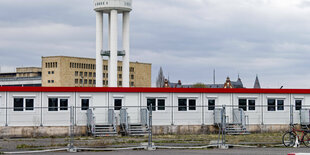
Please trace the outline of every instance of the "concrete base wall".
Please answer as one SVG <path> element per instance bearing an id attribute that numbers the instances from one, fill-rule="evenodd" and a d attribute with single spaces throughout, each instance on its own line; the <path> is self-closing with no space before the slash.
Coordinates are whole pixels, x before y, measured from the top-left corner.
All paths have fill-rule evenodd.
<path id="1" fill-rule="evenodd" d="M 0 138 L 7 137 L 54 137 L 64 137 L 69 136 L 69 127 L 0 127 L 0 131 L 1 133 Z M 217 126 L 209 125 L 177 125 L 179 126 L 172 125 L 169 125 L 165 126 L 153 126 L 153 134 L 157 135 L 164 134 L 205 134 L 216 133 L 218 132 L 218 128 Z M 289 129 L 289 125 L 251 125 L 247 127 L 248 131 L 253 132 L 251 133 L 268 132 L 273 132 L 286 131 Z M 75 135 L 80 136 L 84 135 L 83 136 L 87 135 L 87 127 L 85 126 L 75 126 Z"/>
<path id="2" fill-rule="evenodd" d="M 56 127 L 52 126 L 54 127 L 0 127 L 0 131 L 1 133 L 0 138 L 11 137 L 64 137 L 69 136 L 69 127 Z M 87 134 L 87 130 L 86 126 L 76 126 L 75 129 L 75 134 L 78 135 L 85 135 Z"/>
<path id="3" fill-rule="evenodd" d="M 175 126 L 171 125 L 169 126 L 153 126 L 153 133 L 156 134 L 204 134 L 217 133 L 219 129 L 217 126 L 211 125 L 183 125 Z M 289 130 L 290 125 L 282 125 L 276 124 L 274 125 L 251 125 L 247 126 L 247 130 L 253 133 L 266 132 L 276 132 L 285 131 Z"/>

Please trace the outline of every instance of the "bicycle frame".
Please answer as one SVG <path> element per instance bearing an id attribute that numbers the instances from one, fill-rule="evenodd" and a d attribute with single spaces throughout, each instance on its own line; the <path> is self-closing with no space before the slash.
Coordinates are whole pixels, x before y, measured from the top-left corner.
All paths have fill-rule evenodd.
<path id="1" fill-rule="evenodd" d="M 297 129 L 294 127 L 293 127 L 291 131 L 293 133 L 295 133 L 293 134 L 297 137 L 299 142 L 303 142 L 304 141 L 303 137 L 305 137 L 303 136 L 307 134 L 307 132 L 306 131 Z M 299 137 L 298 133 L 302 133 L 301 134 Z M 310 139 L 309 137 L 308 142 Z"/>

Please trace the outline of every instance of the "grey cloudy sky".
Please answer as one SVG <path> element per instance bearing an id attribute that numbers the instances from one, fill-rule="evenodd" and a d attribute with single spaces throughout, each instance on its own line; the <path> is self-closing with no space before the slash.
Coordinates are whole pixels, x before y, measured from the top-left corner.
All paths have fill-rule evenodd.
<path id="1" fill-rule="evenodd" d="M 310 68 L 310 10 L 310 0 L 304 0 L 164 0 L 133 0 L 133 10 L 131 14 L 131 61 L 135 61 L 152 63 L 152 80 L 154 84 L 160 66 L 162 66 L 165 74 L 172 81 L 182 80 L 183 83 L 193 83 L 197 82 L 212 83 L 212 72 L 215 67 L 217 74 L 217 83 L 223 83 L 228 75 L 232 80 L 236 80 L 239 73 L 246 87 L 253 87 L 256 74 L 258 73 L 262 87 L 272 88 L 283 86 L 287 88 L 310 88 Z M 57 55 L 95 57 L 95 14 L 93 10 L 92 0 L 0 0 L 0 63 L 2 71 L 7 71 L 10 67 L 21 66 L 41 66 L 41 56 Z M 107 23 L 105 19 L 105 28 Z"/>

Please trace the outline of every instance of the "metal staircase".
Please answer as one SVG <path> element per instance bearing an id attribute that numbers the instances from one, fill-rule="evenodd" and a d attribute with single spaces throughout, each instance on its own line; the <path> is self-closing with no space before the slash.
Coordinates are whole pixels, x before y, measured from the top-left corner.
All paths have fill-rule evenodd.
<path id="1" fill-rule="evenodd" d="M 218 126 L 220 128 L 224 128 L 224 133 L 234 135 L 249 134 L 246 127 L 247 125 L 247 117 L 244 112 L 243 109 L 233 109 L 233 118 L 232 123 L 228 123 L 227 121 L 228 119 L 226 115 L 226 110 L 223 109 L 225 108 L 215 108 L 214 111 L 214 124 Z"/>
<path id="2" fill-rule="evenodd" d="M 237 124 L 230 124 L 232 123 L 226 125 L 226 133 L 232 135 L 239 135 L 246 134 L 250 134 L 245 127 L 243 127 Z"/>
<path id="3" fill-rule="evenodd" d="M 92 110 L 90 109 L 88 109 L 87 114 L 87 120 L 88 134 L 96 137 L 111 136 L 115 136 L 117 135 L 116 128 L 116 123 L 115 114 L 113 109 L 109 109 L 108 112 L 108 123 L 106 124 L 96 124 L 95 121 L 95 117 Z"/>
<path id="4" fill-rule="evenodd" d="M 140 112 L 140 123 L 129 123 L 129 117 L 127 111 L 127 109 L 121 109 L 120 112 L 120 125 L 121 131 L 119 132 L 123 135 L 141 136 L 149 134 L 148 133 L 149 127 L 148 122 L 149 118 L 148 111 L 147 109 L 141 109 Z"/>
<path id="5" fill-rule="evenodd" d="M 229 134 L 234 135 L 249 134 L 246 127 L 247 125 L 247 116 L 245 114 L 243 109 L 241 108 L 235 108 L 237 109 L 233 109 L 233 122 L 231 123 L 227 123 L 226 126 L 226 133 Z"/>

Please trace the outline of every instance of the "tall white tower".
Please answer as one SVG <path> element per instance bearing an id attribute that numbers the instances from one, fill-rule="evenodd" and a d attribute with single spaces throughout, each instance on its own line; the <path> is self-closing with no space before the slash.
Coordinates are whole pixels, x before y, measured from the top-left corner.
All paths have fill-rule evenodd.
<path id="1" fill-rule="evenodd" d="M 102 56 L 109 56 L 108 63 L 108 87 L 117 87 L 117 66 L 118 56 L 123 56 L 122 77 L 122 87 L 129 87 L 129 66 L 130 44 L 129 29 L 130 13 L 132 4 L 132 0 L 94 0 L 94 9 L 96 12 L 96 87 L 103 87 L 103 63 Z M 103 14 L 108 14 L 109 20 L 109 28 L 108 26 L 109 32 L 109 42 L 108 40 L 109 45 L 108 50 L 104 51 L 103 48 Z M 123 14 L 123 22 L 122 27 L 123 29 L 122 34 L 123 50 L 118 50 L 118 14 Z"/>

